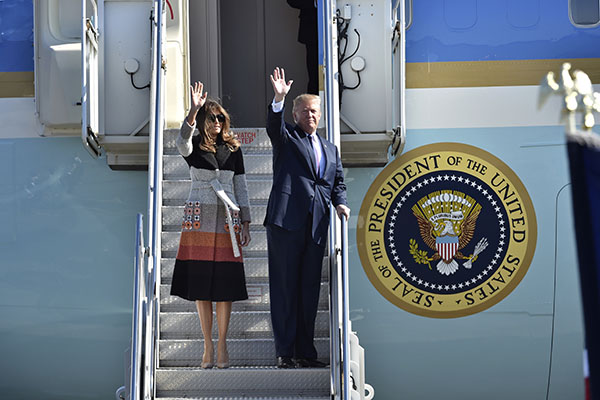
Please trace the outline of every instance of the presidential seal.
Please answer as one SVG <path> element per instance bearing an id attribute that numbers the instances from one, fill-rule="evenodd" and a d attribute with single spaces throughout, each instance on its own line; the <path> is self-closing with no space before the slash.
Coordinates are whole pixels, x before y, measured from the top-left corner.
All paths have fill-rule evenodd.
<path id="1" fill-rule="evenodd" d="M 376 178 L 364 198 L 358 218 L 357 241 L 360 258 L 365 272 L 376 289 L 388 300 L 402 309 L 418 315 L 439 318 L 450 318 L 470 315 L 486 309 L 501 301 L 516 287 L 526 274 L 535 250 L 537 231 L 535 212 L 527 191 L 515 173 L 499 159 L 487 152 L 473 146 L 456 143 L 436 143 L 412 150 L 393 161 Z"/>

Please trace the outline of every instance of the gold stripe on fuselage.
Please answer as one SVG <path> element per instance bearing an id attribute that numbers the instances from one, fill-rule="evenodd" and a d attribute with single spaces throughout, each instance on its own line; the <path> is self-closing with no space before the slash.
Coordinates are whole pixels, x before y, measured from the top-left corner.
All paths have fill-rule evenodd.
<path id="1" fill-rule="evenodd" d="M 600 83 L 600 58 L 583 58 L 579 59 L 550 59 L 528 60 L 476 61 L 406 63 L 406 88 L 413 88 L 476 87 L 538 85 L 548 71 L 560 71 L 562 64 L 568 62 L 572 64 L 572 70 L 579 69 L 587 73 L 593 83 Z"/>
<path id="2" fill-rule="evenodd" d="M 34 97 L 34 71 L 27 71 L 25 72 L 0 72 L 0 98 L 19 97 Z"/>
<path id="3" fill-rule="evenodd" d="M 415 88 L 472 87 L 538 85 L 543 76 L 549 71 L 559 71 L 564 62 L 570 62 L 574 69 L 580 69 L 587 73 L 593 83 L 600 83 L 600 58 L 587 58 L 583 59 L 551 59 L 529 60 L 475 61 L 406 63 L 406 88 Z M 0 72 L 0 98 L 13 97 L 34 97 L 34 74 L 32 70 L 25 72 Z"/>

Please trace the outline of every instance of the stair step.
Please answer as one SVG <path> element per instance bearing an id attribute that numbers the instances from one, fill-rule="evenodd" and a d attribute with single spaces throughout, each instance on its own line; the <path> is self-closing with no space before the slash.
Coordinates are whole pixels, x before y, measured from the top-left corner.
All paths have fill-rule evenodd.
<path id="1" fill-rule="evenodd" d="M 256 174 L 267 175 L 272 175 L 272 155 L 269 153 L 250 153 L 243 156 L 246 175 Z M 184 159 L 181 155 L 178 154 L 174 155 L 163 155 L 163 175 L 176 176 L 182 175 L 185 176 L 189 176 L 189 167 Z"/>
<path id="2" fill-rule="evenodd" d="M 246 284 L 247 288 L 249 299 L 242 301 L 233 302 L 233 311 L 269 311 L 270 307 L 269 288 L 268 282 L 256 284 Z M 196 311 L 195 303 L 181 298 L 177 296 L 170 296 L 170 284 L 160 284 L 160 308 L 161 312 L 192 312 Z M 321 282 L 318 310 L 327 310 L 329 303 L 329 284 Z"/>
<path id="3" fill-rule="evenodd" d="M 262 250 L 258 251 L 247 250 L 247 246 L 245 249 L 244 247 L 242 251 L 244 259 L 244 260 L 252 258 L 265 258 L 268 256 L 266 250 Z M 167 250 L 166 252 L 163 248 L 161 255 L 165 258 L 175 258 L 177 254 L 177 249 Z"/>
<path id="4" fill-rule="evenodd" d="M 187 175 L 165 176 L 165 180 L 163 182 L 163 203 L 167 205 L 182 206 L 188 197 L 191 183 L 188 171 Z M 259 177 L 247 176 L 248 194 L 250 200 L 262 200 L 266 202 L 269 196 L 272 184 L 272 179 L 268 177 L 258 176 Z"/>
<path id="5" fill-rule="evenodd" d="M 181 224 L 184 213 L 184 208 L 183 204 L 186 199 L 179 201 L 177 205 L 167 205 L 162 207 L 162 225 L 164 230 L 172 230 L 175 226 L 178 231 L 181 229 Z M 255 201 L 250 203 L 250 210 L 251 226 L 262 226 L 266 213 L 266 209 L 267 207 L 266 202 L 259 203 Z"/>
<path id="6" fill-rule="evenodd" d="M 246 252 L 260 251 L 267 252 L 266 231 L 262 231 L 257 231 L 251 232 L 251 241 L 247 247 L 242 248 L 242 253 L 246 258 Z M 180 240 L 181 232 L 164 232 L 163 230 L 161 237 L 162 245 L 161 243 L 161 248 L 163 252 L 170 252 L 168 251 L 176 252 L 178 249 Z"/>
<path id="7" fill-rule="evenodd" d="M 322 396 L 316 397 L 311 395 L 309 396 L 285 396 L 267 397 L 263 396 L 257 397 L 247 397 L 246 395 L 232 397 L 228 395 L 225 397 L 220 396 L 216 397 L 190 397 L 186 395 L 185 397 L 157 397 L 157 399 L 164 400 L 331 400 L 331 396 Z"/>
<path id="8" fill-rule="evenodd" d="M 276 361 L 274 340 L 271 338 L 260 338 L 258 339 L 228 339 L 227 343 L 231 366 L 276 366 Z M 163 339 L 159 340 L 159 367 L 200 367 L 202 359 L 204 340 L 200 338 L 198 339 Z M 320 361 L 329 362 L 329 338 L 315 338 L 314 342 Z M 216 340 L 213 340 L 214 345 L 216 350 Z"/>
<path id="9" fill-rule="evenodd" d="M 268 257 L 248 258 L 247 256 L 244 260 L 244 267 L 246 279 L 249 281 L 252 279 L 261 279 L 265 282 L 268 281 Z M 175 260 L 174 258 L 162 258 L 161 263 L 161 283 L 170 284 L 171 282 Z M 322 280 L 327 281 L 329 272 L 328 257 L 325 255 L 322 266 Z"/>
<path id="10" fill-rule="evenodd" d="M 181 229 L 181 224 L 165 225 L 163 223 L 162 228 L 163 233 L 177 233 L 177 234 L 181 233 L 182 227 Z M 266 232 L 266 228 L 261 224 L 250 224 L 250 230 L 252 237 L 253 237 L 256 232 Z"/>
<path id="11" fill-rule="evenodd" d="M 228 333 L 228 338 L 235 339 L 245 339 L 272 338 L 271 315 L 269 311 L 263 311 L 241 312 L 237 311 L 232 313 Z M 161 313 L 160 320 L 160 325 L 161 339 L 199 339 L 202 335 L 198 314 L 195 312 L 179 312 L 177 313 Z M 329 337 L 329 314 L 326 310 L 322 310 L 317 313 L 315 324 L 315 337 Z M 213 326 L 213 338 L 218 338 L 218 332 L 216 322 Z"/>
<path id="12" fill-rule="evenodd" d="M 242 148 L 245 153 L 260 150 L 271 151 L 272 148 L 270 140 L 266 132 L 266 128 L 233 128 L 232 131 L 236 133 L 241 143 Z M 163 144 L 164 152 L 168 154 L 173 154 L 173 151 L 176 151 L 175 139 L 179 133 L 179 129 L 170 129 L 163 132 Z"/>
<path id="13" fill-rule="evenodd" d="M 166 368 L 157 370 L 156 382 L 157 386 L 157 396 L 161 398 L 168 397 L 174 398 L 179 397 L 205 399 L 214 398 L 232 400 L 237 398 L 275 400 L 275 399 L 304 400 L 328 398 L 330 391 L 329 368 L 315 369 L 282 369 L 263 367 L 261 368 L 232 368 L 220 370 L 216 369 L 205 370 L 196 368 L 183 369 L 177 368 Z"/>
<path id="14" fill-rule="evenodd" d="M 242 145 L 244 156 L 249 155 L 268 155 L 272 156 L 272 147 L 264 145 L 262 146 L 246 146 Z M 167 148 L 163 148 L 163 156 L 172 156 L 174 155 L 181 156 L 181 155 L 176 147 L 169 147 Z"/>

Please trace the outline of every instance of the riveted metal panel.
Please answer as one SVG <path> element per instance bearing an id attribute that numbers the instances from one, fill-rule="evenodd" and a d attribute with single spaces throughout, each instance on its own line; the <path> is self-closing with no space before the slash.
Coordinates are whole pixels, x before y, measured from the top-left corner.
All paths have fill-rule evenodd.
<path id="1" fill-rule="evenodd" d="M 181 397 L 204 396 L 227 396 L 224 398 L 255 396 L 270 396 L 266 398 L 281 396 L 296 398 L 323 396 L 329 395 L 329 368 L 291 370 L 272 368 L 231 368 L 223 370 L 182 369 L 168 368 L 158 372 L 157 378 L 158 396 L 176 396 Z"/>
<path id="2" fill-rule="evenodd" d="M 267 339 L 231 339 L 227 340 L 230 363 L 233 366 L 273 366 L 276 362 L 275 347 L 273 338 Z M 200 367 L 202 360 L 204 340 L 202 339 L 176 340 L 167 339 L 159 341 L 159 367 Z M 315 338 L 315 345 L 320 360 L 329 362 L 329 338 Z M 216 340 L 214 340 L 214 346 L 216 352 Z"/>
<path id="3" fill-rule="evenodd" d="M 321 396 L 317 397 L 313 396 L 284 396 L 286 395 L 278 396 L 271 396 L 267 397 L 263 396 L 257 397 L 248 397 L 244 395 L 241 397 L 235 396 L 233 397 L 228 394 L 226 397 L 221 396 L 215 397 L 191 397 L 186 395 L 185 397 L 157 397 L 161 400 L 329 400 L 332 398 L 329 396 Z"/>
<path id="4" fill-rule="evenodd" d="M 255 338 L 272 338 L 271 315 L 269 311 L 234 311 L 231 316 L 228 332 L 228 338 L 234 339 Z M 161 339 L 196 339 L 202 336 L 198 314 L 195 312 L 170 312 L 161 314 L 160 325 Z M 328 311 L 322 310 L 317 313 L 315 324 L 315 337 L 329 337 L 329 326 Z M 213 338 L 218 339 L 218 334 L 217 323 L 213 323 Z"/>

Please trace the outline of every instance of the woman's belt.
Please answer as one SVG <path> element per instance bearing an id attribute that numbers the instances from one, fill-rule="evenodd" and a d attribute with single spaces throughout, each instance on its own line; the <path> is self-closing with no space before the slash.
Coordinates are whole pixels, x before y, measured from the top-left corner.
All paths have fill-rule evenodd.
<path id="1" fill-rule="evenodd" d="M 196 190 L 208 188 L 212 188 L 212 181 L 216 180 L 217 182 L 219 178 L 214 178 L 210 180 L 195 180 L 191 182 L 191 188 L 192 190 Z M 225 190 L 231 191 L 233 187 L 232 183 L 227 183 L 219 182 L 222 188 Z"/>
<path id="2" fill-rule="evenodd" d="M 232 218 L 231 211 L 240 211 L 239 207 L 230 199 L 224 190 L 220 181 L 216 178 L 212 180 L 211 179 L 210 184 L 216 194 L 221 200 L 225 206 L 227 210 L 227 221 L 229 228 L 229 232 L 231 240 L 233 251 L 234 257 L 240 257 L 240 253 L 237 241 L 235 236 L 235 232 Z"/>

